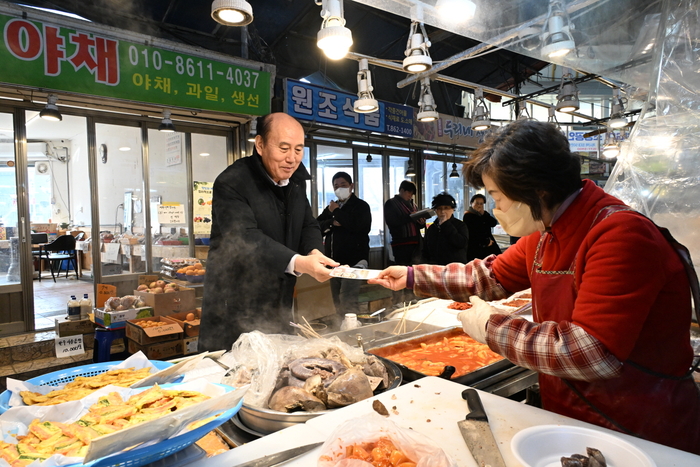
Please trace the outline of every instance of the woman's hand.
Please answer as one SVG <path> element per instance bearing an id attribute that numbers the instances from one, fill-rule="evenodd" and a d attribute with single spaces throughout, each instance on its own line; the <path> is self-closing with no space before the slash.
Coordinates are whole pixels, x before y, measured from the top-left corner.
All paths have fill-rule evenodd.
<path id="1" fill-rule="evenodd" d="M 406 288 L 407 274 L 408 268 L 405 266 L 391 266 L 381 272 L 377 278 L 368 280 L 368 283 L 374 284 L 378 284 L 386 288 L 396 291 Z"/>

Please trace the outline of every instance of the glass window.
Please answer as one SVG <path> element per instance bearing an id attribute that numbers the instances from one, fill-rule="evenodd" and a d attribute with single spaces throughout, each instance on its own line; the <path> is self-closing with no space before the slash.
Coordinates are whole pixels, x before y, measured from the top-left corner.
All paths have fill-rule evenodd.
<path id="1" fill-rule="evenodd" d="M 406 168 L 407 168 L 408 156 L 391 155 L 389 158 L 389 196 L 390 198 L 397 194 L 400 185 L 402 181 L 407 180 L 415 182 L 411 178 L 405 176 Z"/>
<path id="2" fill-rule="evenodd" d="M 131 127 L 96 123 L 97 170 L 100 222 L 100 242 L 93 241 L 93 246 L 99 245 L 102 257 L 102 275 L 106 276 L 127 273 L 146 272 L 145 253 L 143 246 L 145 230 L 145 218 L 143 184 L 141 131 L 139 127 Z M 91 218 L 90 209 L 79 210 L 81 222 L 90 223 Z M 113 241 L 119 235 L 127 237 L 123 242 Z M 83 198 L 90 200 L 89 192 Z"/>
<path id="3" fill-rule="evenodd" d="M 161 258 L 190 258 L 188 242 L 188 225 L 190 214 L 187 199 L 188 195 L 187 168 L 185 149 L 185 133 L 179 132 L 165 132 L 149 129 L 148 135 L 149 141 L 149 171 L 151 215 L 151 223 L 153 246 L 152 254 L 154 271 L 161 270 Z"/>
<path id="4" fill-rule="evenodd" d="M 17 229 L 18 220 L 15 169 L 14 133 L 13 116 L 8 113 L 0 113 L 0 242 L 0 284 L 13 283 L 18 283 L 21 279 L 20 275 L 19 248 Z M 21 316 L 9 316 L 11 310 L 5 310 L 1 322 L 8 322 L 14 320 L 22 320 Z"/>
<path id="5" fill-rule="evenodd" d="M 355 181 L 355 175 L 353 174 L 352 149 L 319 145 L 317 147 L 317 172 L 316 181 L 318 189 L 318 208 L 317 217 L 327 205 L 335 198 L 332 182 L 332 178 L 334 174 L 340 171 L 348 172 Z"/>
<path id="6" fill-rule="evenodd" d="M 462 221 L 465 212 L 468 206 L 468 199 L 466 199 L 466 193 L 462 176 L 455 178 L 447 178 L 447 192 L 455 198 L 457 207 L 456 205 L 454 216 Z M 452 167 L 452 163 L 448 163 L 448 168 L 451 173 Z M 460 171 L 460 167 L 458 164 L 458 172 Z"/>
<path id="7" fill-rule="evenodd" d="M 372 221 L 370 233 L 370 247 L 379 247 L 383 246 L 383 233 L 384 229 L 383 214 L 383 193 L 382 160 L 381 155 L 374 153 L 368 161 L 368 152 L 360 152 L 358 155 L 358 168 L 359 172 L 356 189 L 358 197 L 368 203 L 371 209 Z"/>
<path id="8" fill-rule="evenodd" d="M 195 239 L 195 256 L 199 259 L 206 259 L 208 254 L 208 242 L 211 232 L 213 184 L 216 178 L 227 166 L 227 149 L 225 136 L 208 135 L 193 133 L 191 137 L 192 151 L 192 170 L 194 186 L 193 224 Z"/>
<path id="9" fill-rule="evenodd" d="M 424 207 L 431 207 L 433 197 L 441 192 L 445 191 L 445 163 L 441 161 L 426 159 L 424 161 L 424 182 L 423 201 Z"/>

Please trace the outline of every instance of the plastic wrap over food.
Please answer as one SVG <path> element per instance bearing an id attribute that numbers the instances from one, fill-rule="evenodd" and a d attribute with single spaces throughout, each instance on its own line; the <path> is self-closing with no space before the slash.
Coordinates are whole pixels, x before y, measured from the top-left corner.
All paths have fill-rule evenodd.
<path id="1" fill-rule="evenodd" d="M 335 336 L 331 338 L 306 339 L 296 336 L 267 334 L 255 331 L 242 334 L 232 346 L 232 350 L 221 357 L 218 361 L 231 368 L 221 382 L 236 387 L 250 383 L 251 386 L 245 397 L 245 404 L 252 407 L 266 408 L 271 394 L 275 388 L 282 367 L 297 359 L 323 357 L 335 353 L 340 361 L 348 359 L 347 366 L 364 364 L 367 360 L 362 349 L 348 345 Z"/>
<path id="2" fill-rule="evenodd" d="M 283 360 L 284 355 L 291 344 L 306 340 L 297 336 L 270 334 L 265 334 L 258 331 L 247 333 L 242 333 L 234 343 L 231 350 L 222 356 L 218 361 L 231 368 L 221 382 L 234 387 L 239 387 L 250 382 L 250 387 L 245 397 L 245 404 L 255 407 L 265 407 L 275 385 Z"/>
<path id="3" fill-rule="evenodd" d="M 429 73 L 435 73 L 457 62 L 487 53 L 497 47 L 510 50 L 516 53 L 616 80 L 648 90 L 650 75 L 654 68 L 649 45 L 656 39 L 663 8 L 671 4 L 689 6 L 690 2 L 642 0 L 491 0 L 487 2 L 475 0 L 353 0 L 365 5 L 483 42 L 469 49 L 457 52 L 451 57 L 441 57 L 441 63 L 434 66 Z M 408 84 L 419 81 L 424 75 L 420 73 L 403 80 Z"/>
<path id="4" fill-rule="evenodd" d="M 668 228 L 676 239 L 691 250 L 696 271 L 700 271 L 700 94 L 700 50 L 697 40 L 700 35 L 700 6 L 697 0 L 683 0 L 663 3 L 668 10 L 659 16 L 659 29 L 655 39 L 659 45 L 653 49 L 655 70 L 650 76 L 649 98 L 627 141 L 622 144 L 617 163 L 606 185 L 606 190 L 654 220 L 658 225 Z"/>

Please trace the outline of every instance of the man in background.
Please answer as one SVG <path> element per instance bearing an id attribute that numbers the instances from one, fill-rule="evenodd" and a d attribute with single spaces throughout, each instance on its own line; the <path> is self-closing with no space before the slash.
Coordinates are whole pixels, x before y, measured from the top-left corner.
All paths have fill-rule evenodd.
<path id="1" fill-rule="evenodd" d="M 304 152 L 304 132 L 300 123 L 283 112 L 259 117 L 253 155 L 236 161 L 218 176 L 213 186 L 212 227 L 203 300 L 199 351 L 229 349 L 241 333 L 257 330 L 266 333 L 289 333 L 292 314 L 293 292 L 297 276 L 306 273 L 321 282 L 330 279 L 328 266 L 338 266 L 336 262 L 321 253 L 322 243 L 321 233 L 306 196 L 306 181 L 311 177 L 301 162 Z"/>
<path id="2" fill-rule="evenodd" d="M 399 185 L 399 193 L 385 203 L 384 208 L 384 219 L 389 229 L 391 236 L 391 245 L 394 258 L 394 264 L 407 266 L 420 263 L 421 239 L 420 229 L 425 225 L 425 218 L 414 220 L 410 215 L 416 212 L 417 208 L 412 198 L 416 193 L 416 185 L 412 182 L 405 180 Z"/>
<path id="3" fill-rule="evenodd" d="M 364 268 L 368 268 L 369 250 L 369 235 L 372 220 L 370 206 L 354 194 L 354 187 L 351 176 L 345 172 L 338 172 L 333 176 L 332 181 L 335 195 L 338 200 L 331 201 L 317 219 L 325 239 L 325 254 L 342 265 Z M 358 298 L 361 281 L 333 277 L 330 281 L 332 296 L 339 320 L 346 313 L 358 313 Z"/>

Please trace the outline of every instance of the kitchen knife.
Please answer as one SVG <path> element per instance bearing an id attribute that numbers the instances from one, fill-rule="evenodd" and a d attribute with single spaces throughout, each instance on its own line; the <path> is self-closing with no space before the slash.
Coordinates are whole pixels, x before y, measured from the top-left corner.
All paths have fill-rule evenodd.
<path id="1" fill-rule="evenodd" d="M 461 432 L 466 444 L 479 467 L 506 467 L 502 456 L 499 450 L 489 425 L 488 419 L 480 398 L 477 391 L 473 389 L 467 389 L 462 392 L 462 397 L 467 401 L 470 411 L 465 420 L 458 422 L 458 426 Z"/>
<path id="2" fill-rule="evenodd" d="M 257 459 L 232 466 L 233 467 L 272 467 L 293 459 L 302 455 L 310 451 L 323 444 L 323 441 L 315 443 L 297 447 L 276 453 L 264 456 Z"/>

